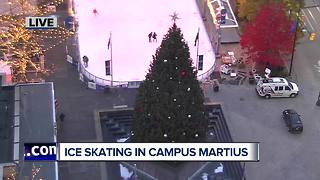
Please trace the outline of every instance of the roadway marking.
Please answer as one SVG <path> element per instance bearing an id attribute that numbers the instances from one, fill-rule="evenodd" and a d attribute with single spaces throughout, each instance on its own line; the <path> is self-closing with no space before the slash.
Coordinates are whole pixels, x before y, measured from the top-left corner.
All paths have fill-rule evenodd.
<path id="1" fill-rule="evenodd" d="M 318 19 L 313 16 L 319 16 L 319 10 L 318 12 L 316 8 L 311 8 L 307 10 L 310 12 L 310 16 L 311 14 L 313 21 L 314 19 L 315 24 L 314 24 L 317 30 L 320 31 L 319 23 L 315 20 Z"/>
<path id="2" fill-rule="evenodd" d="M 319 73 L 320 71 L 320 60 L 318 60 L 318 64 L 313 66 L 318 70 Z"/>
<path id="3" fill-rule="evenodd" d="M 317 25 L 317 23 L 314 17 L 312 11 L 311 13 L 310 9 L 307 9 L 309 14 L 310 14 L 311 18 L 314 23 L 314 25 Z M 318 28 L 317 27 L 314 28 L 317 32 Z"/>
<path id="4" fill-rule="evenodd" d="M 311 31 L 314 31 L 314 29 L 308 17 L 304 11 L 304 9 L 302 12 L 304 16 L 311 28 Z"/>

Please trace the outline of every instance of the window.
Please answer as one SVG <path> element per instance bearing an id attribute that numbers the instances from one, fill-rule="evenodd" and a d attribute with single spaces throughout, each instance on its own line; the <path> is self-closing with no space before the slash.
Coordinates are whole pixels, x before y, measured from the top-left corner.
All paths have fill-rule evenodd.
<path id="1" fill-rule="evenodd" d="M 291 83 L 288 83 L 288 85 L 289 85 L 292 90 L 293 88 L 293 87 Z"/>
<path id="2" fill-rule="evenodd" d="M 279 89 L 279 91 L 283 91 L 283 86 L 280 86 Z"/>
<path id="3" fill-rule="evenodd" d="M 291 91 L 289 90 L 291 90 L 289 86 L 285 86 L 285 90 Z"/>
<path id="4" fill-rule="evenodd" d="M 275 91 L 278 91 L 278 86 L 275 86 Z"/>

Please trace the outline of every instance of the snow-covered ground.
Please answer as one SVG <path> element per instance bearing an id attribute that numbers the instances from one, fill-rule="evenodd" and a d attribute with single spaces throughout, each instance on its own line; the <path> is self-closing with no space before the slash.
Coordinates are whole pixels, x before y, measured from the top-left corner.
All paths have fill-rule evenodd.
<path id="1" fill-rule="evenodd" d="M 98 77 L 110 80 L 111 76 L 105 76 L 105 61 L 110 59 L 110 48 L 108 51 L 108 39 L 112 31 L 112 52 L 114 81 L 135 81 L 143 80 L 156 49 L 160 44 L 163 37 L 166 33 L 173 23 L 170 16 L 175 12 L 178 14 L 177 24 L 181 29 L 190 48 L 191 57 L 194 61 L 195 66 L 197 48 L 194 45 L 196 35 L 199 27 L 200 29 L 200 42 L 199 55 L 204 55 L 204 65 L 203 70 L 198 72 L 200 74 L 204 73 L 212 67 L 215 61 L 215 56 L 213 51 L 195 1 L 193 0 L 136 0 L 132 1 L 118 0 L 90 0 L 92 1 L 75 0 L 76 15 L 79 22 L 79 28 L 78 33 L 80 52 L 82 58 L 85 54 L 89 59 L 88 71 Z M 158 43 L 148 43 L 148 34 L 155 31 L 158 35 Z M 95 8 L 99 14 L 95 16 L 93 12 Z"/>

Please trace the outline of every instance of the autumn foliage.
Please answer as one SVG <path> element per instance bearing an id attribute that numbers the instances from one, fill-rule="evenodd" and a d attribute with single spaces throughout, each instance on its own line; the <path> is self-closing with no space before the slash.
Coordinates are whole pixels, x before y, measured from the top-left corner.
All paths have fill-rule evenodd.
<path id="1" fill-rule="evenodd" d="M 249 59 L 253 60 L 258 65 L 263 68 L 268 64 L 274 67 L 280 67 L 284 65 L 284 61 L 292 51 L 292 45 L 294 37 L 294 34 L 292 26 L 293 22 L 289 20 L 288 16 L 286 14 L 286 9 L 284 4 L 273 3 L 265 5 L 261 8 L 257 15 L 247 26 L 241 38 L 240 42 L 242 49 L 244 49 Z"/>
<path id="2" fill-rule="evenodd" d="M 285 4 L 287 11 L 288 12 L 292 12 L 292 14 L 295 14 L 299 12 L 302 7 L 303 9 L 305 2 L 304 4 L 304 0 L 238 0 L 239 7 L 238 8 L 238 17 L 247 22 L 250 21 L 255 18 L 260 9 L 265 5 L 271 3 L 281 3 Z"/>

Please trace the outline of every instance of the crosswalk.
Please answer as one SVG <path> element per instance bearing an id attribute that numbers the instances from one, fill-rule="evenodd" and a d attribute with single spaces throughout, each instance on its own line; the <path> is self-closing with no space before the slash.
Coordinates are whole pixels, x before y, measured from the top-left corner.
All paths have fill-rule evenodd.
<path id="1" fill-rule="evenodd" d="M 320 7 L 311 7 L 309 8 L 304 8 L 302 11 L 302 15 L 304 16 L 303 20 L 305 27 L 306 30 L 309 35 L 313 33 L 316 33 L 318 36 L 319 38 L 320 32 Z"/>
<path id="2" fill-rule="evenodd" d="M 319 59 L 316 65 L 314 65 L 314 66 L 318 73 L 319 71 L 320 73 L 320 61 Z"/>

